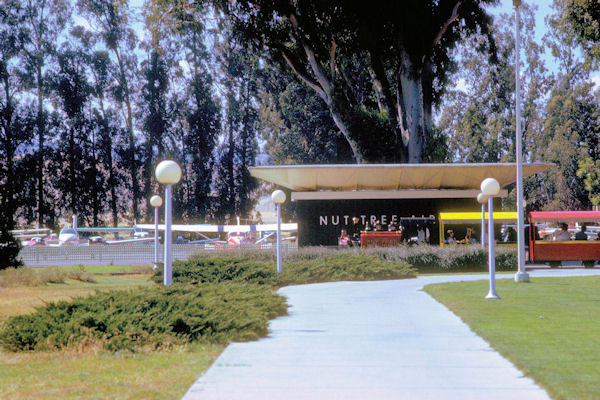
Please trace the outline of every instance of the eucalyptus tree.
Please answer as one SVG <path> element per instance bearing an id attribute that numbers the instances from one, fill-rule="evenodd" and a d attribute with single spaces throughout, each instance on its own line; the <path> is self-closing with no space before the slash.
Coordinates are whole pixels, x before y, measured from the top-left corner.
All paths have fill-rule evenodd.
<path id="1" fill-rule="evenodd" d="M 206 16 L 212 14 L 210 4 L 204 3 L 189 7 L 176 2 L 177 7 L 169 2 L 155 0 L 147 3 L 146 25 L 152 34 L 151 46 L 159 51 L 164 57 L 168 56 L 170 92 L 168 106 L 170 152 L 182 163 L 184 177 L 181 183 L 174 190 L 175 213 L 186 219 L 196 221 L 205 221 L 211 212 L 211 187 L 215 164 L 215 153 L 218 137 L 221 132 L 221 108 L 215 93 L 214 71 L 216 67 L 206 45 L 209 35 L 213 35 L 207 27 Z"/>
<path id="2" fill-rule="evenodd" d="M 45 167 L 46 159 L 46 134 L 47 112 L 45 105 L 49 91 L 47 75 L 47 69 L 59 37 L 62 33 L 70 16 L 71 10 L 69 2 L 65 0 L 23 0 L 24 18 L 23 23 L 18 27 L 27 34 L 28 40 L 24 44 L 22 51 L 21 63 L 23 71 L 22 77 L 35 98 L 37 103 L 35 133 L 37 140 L 36 167 L 35 178 L 37 182 L 37 219 L 40 226 L 54 221 L 47 221 L 46 216 L 48 205 L 45 199 L 45 194 L 48 189 L 46 180 L 47 172 Z"/>
<path id="3" fill-rule="evenodd" d="M 266 66 L 261 72 L 261 79 L 262 89 L 260 107 L 260 134 L 265 143 L 264 147 L 271 160 L 275 164 L 308 164 L 351 163 L 353 159 L 351 150 L 344 138 L 340 133 L 330 116 L 327 106 L 320 97 L 304 84 L 270 66 Z"/>
<path id="4" fill-rule="evenodd" d="M 597 70 L 600 65 L 600 6 L 597 1 L 583 0 L 554 0 L 554 8 L 560 11 L 557 23 L 560 32 L 570 32 L 583 50 L 585 57 L 585 68 Z M 596 145 L 596 154 L 591 153 L 579 160 L 577 175 L 583 181 L 590 202 L 595 205 L 600 204 L 600 180 L 596 169 L 600 163 L 600 157 L 597 153 L 598 143 L 600 139 L 599 132 L 595 131 L 592 138 L 587 139 L 591 141 L 587 146 L 589 153 Z"/>
<path id="5" fill-rule="evenodd" d="M 546 107 L 546 116 L 543 129 L 537 139 L 537 154 L 541 159 L 556 163 L 555 167 L 537 178 L 544 180 L 535 194 L 548 209 L 574 209 L 589 208 L 594 193 L 592 174 L 587 173 L 586 169 L 595 164 L 600 158 L 599 146 L 600 142 L 600 115 L 598 99 L 594 92 L 594 86 L 590 78 L 589 68 L 591 64 L 580 56 L 576 50 L 580 41 L 577 30 L 570 20 L 568 8 L 569 1 L 556 0 L 553 5 L 554 13 L 546 20 L 550 28 L 545 39 L 560 67 L 555 77 L 554 82 Z"/>
<path id="6" fill-rule="evenodd" d="M 144 138 L 142 145 L 142 180 L 144 184 L 142 190 L 145 199 L 149 199 L 153 192 L 153 185 L 154 167 L 159 161 L 167 157 L 167 150 L 171 151 L 172 147 L 167 145 L 167 140 L 170 135 L 172 122 L 168 103 L 170 75 L 171 71 L 168 65 L 168 60 L 155 49 L 149 49 L 148 59 L 142 62 L 141 69 L 144 79 L 142 83 L 139 107 L 141 115 L 142 131 Z M 147 207 L 147 218 L 151 217 L 152 211 L 151 207 Z"/>
<path id="7" fill-rule="evenodd" d="M 17 155 L 21 146 L 29 141 L 30 136 L 21 96 L 23 92 L 23 86 L 19 77 L 19 69 L 16 64 L 20 53 L 25 43 L 28 39 L 27 32 L 18 28 L 25 22 L 25 11 L 20 2 L 16 0 L 10 0 L 0 4 L 0 205 L 5 216 L 8 229 L 13 228 L 18 204 L 14 196 L 17 192 L 18 182 L 16 175 L 18 164 Z"/>
<path id="8" fill-rule="evenodd" d="M 87 170 L 95 167 L 95 158 L 93 154 L 87 154 L 86 145 L 88 138 L 88 123 L 86 113 L 86 107 L 90 101 L 91 89 L 88 80 L 87 68 L 89 64 L 87 54 L 69 42 L 64 44 L 57 54 L 58 70 L 50 77 L 52 90 L 56 94 L 57 106 L 65 115 L 62 126 L 60 138 L 57 144 L 57 150 L 54 170 L 57 175 L 58 185 L 63 194 L 65 210 L 71 211 L 76 214 L 87 214 L 87 206 L 94 203 L 88 197 L 88 192 L 95 187 L 96 182 L 87 180 Z"/>
<path id="9" fill-rule="evenodd" d="M 255 200 L 252 193 L 257 187 L 257 181 L 250 176 L 248 168 L 254 165 L 257 149 L 256 131 L 259 125 L 258 105 L 259 87 L 259 61 L 257 56 L 249 51 L 240 42 L 229 36 L 224 35 L 220 44 L 217 48 L 219 60 L 223 69 L 223 75 L 220 82 L 224 88 L 225 106 L 225 115 L 223 125 L 225 139 L 219 151 L 219 156 L 215 186 L 218 196 L 215 214 L 220 219 L 232 219 L 236 216 L 249 218 Z"/>
<path id="10" fill-rule="evenodd" d="M 506 162 L 515 160 L 515 74 L 514 61 L 515 57 L 514 26 L 514 17 L 503 14 L 495 22 L 491 31 L 492 43 L 488 35 L 475 35 L 465 41 L 459 48 L 461 66 L 452 77 L 457 83 L 453 89 L 449 90 L 442 107 L 439 127 L 448 140 L 450 153 L 454 160 L 466 162 Z M 531 160 L 532 140 L 540 130 L 543 117 L 540 112 L 543 107 L 544 97 L 550 88 L 550 79 L 541 57 L 544 48 L 536 42 L 533 36 L 535 26 L 534 9 L 525 4 L 521 5 L 522 23 L 521 27 L 526 57 L 526 64 L 522 71 L 523 92 L 521 96 L 524 108 L 522 133 L 526 158 Z M 481 49 L 494 46 L 495 51 L 491 55 Z"/>
<path id="11" fill-rule="evenodd" d="M 88 20 L 92 27 L 92 31 L 104 44 L 109 53 L 114 59 L 114 84 L 111 88 L 112 98 L 119 106 L 119 115 L 122 120 L 126 134 L 124 147 L 120 149 L 122 167 L 127 171 L 126 182 L 131 188 L 131 206 L 133 210 L 133 218 L 137 219 L 139 215 L 138 208 L 142 193 L 139 182 L 141 178 L 140 171 L 141 164 L 139 158 L 134 131 L 134 110 L 136 91 L 135 83 L 138 76 L 138 60 L 134 51 L 139 43 L 132 27 L 132 17 L 127 0 L 77 0 L 77 7 L 80 14 Z"/>
<path id="12" fill-rule="evenodd" d="M 90 55 L 91 93 L 95 101 L 92 112 L 92 127 L 96 131 L 101 169 L 105 177 L 104 186 L 104 193 L 107 193 L 112 225 L 116 227 L 119 222 L 119 212 L 123 209 L 119 205 L 120 199 L 124 199 L 123 191 L 123 179 L 124 171 L 119 168 L 116 156 L 125 133 L 123 128 L 118 124 L 117 112 L 110 100 L 111 78 L 111 69 L 112 63 L 108 52 L 101 50 L 96 50 Z"/>
<path id="13" fill-rule="evenodd" d="M 600 5 L 597 1 L 591 0 L 555 0 L 554 5 L 561 10 L 561 20 L 564 26 L 568 25 L 574 32 L 579 43 L 583 49 L 589 63 L 596 66 L 600 60 Z"/>
<path id="14" fill-rule="evenodd" d="M 497 1 L 491 0 L 414 0 L 402 2 L 379 1 L 366 3 L 341 1 L 312 1 L 292 2 L 283 0 L 223 1 L 218 2 L 247 43 L 251 43 L 260 51 L 266 50 L 272 61 L 279 63 L 318 94 L 327 106 L 334 122 L 351 147 L 356 162 L 389 160 L 407 162 L 420 162 L 432 131 L 432 109 L 439 102 L 453 64 L 449 53 L 463 38 L 477 31 L 487 32 L 490 19 L 483 7 Z"/>

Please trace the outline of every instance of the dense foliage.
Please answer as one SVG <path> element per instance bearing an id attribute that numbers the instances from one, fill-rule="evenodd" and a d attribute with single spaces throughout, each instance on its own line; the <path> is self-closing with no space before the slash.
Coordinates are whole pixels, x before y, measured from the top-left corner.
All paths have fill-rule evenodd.
<path id="1" fill-rule="evenodd" d="M 262 261 L 254 260 L 251 253 L 245 257 L 194 257 L 184 261 L 176 261 L 173 266 L 173 281 L 179 283 L 189 283 L 198 284 L 229 281 L 251 283 L 274 286 L 282 286 L 286 285 L 349 280 L 362 280 L 399 279 L 413 277 L 417 274 L 407 263 L 385 260 L 372 256 L 332 252 L 322 257 L 312 257 L 308 258 L 298 257 L 293 261 L 286 261 L 282 274 L 277 274 L 274 261 Z M 162 271 L 158 270 L 153 277 L 154 281 L 158 283 L 162 282 Z"/>
<path id="2" fill-rule="evenodd" d="M 189 1 L 151 0 L 136 8 L 129 0 L 8 0 L 0 2 L 0 206 L 16 224 L 55 227 L 75 213 L 83 224 L 112 225 L 152 218 L 147 199 L 159 190 L 152 169 L 161 158 L 175 158 L 183 167 L 183 181 L 174 187 L 173 211 L 176 222 L 226 222 L 238 216 L 250 219 L 258 185 L 247 169 L 257 163 L 293 164 L 367 162 L 513 162 L 515 141 L 514 13 L 490 17 L 494 1 L 455 0 L 361 3 L 338 1 Z M 593 79 L 599 64 L 599 10 L 596 0 L 554 0 L 543 41 L 534 38 L 536 2 L 521 1 L 523 136 L 525 160 L 555 162 L 555 168 L 525 181 L 525 198 L 530 209 L 587 209 L 600 193 L 600 182 L 593 172 L 600 159 L 599 101 Z M 511 207 L 515 195 L 511 193 L 505 204 Z"/>
<path id="3" fill-rule="evenodd" d="M 225 284 L 206 284 L 201 286 L 187 285 L 178 285 L 102 293 L 83 298 L 49 304 L 32 314 L 17 316 L 8 320 L 0 333 L 0 344 L 12 351 L 39 351 L 97 346 L 113 351 L 126 349 L 134 351 L 143 348 L 163 348 L 179 343 L 198 341 L 212 343 L 255 340 L 267 334 L 267 321 L 286 312 L 285 299 L 275 294 L 267 288 L 254 285 Z"/>
<path id="4" fill-rule="evenodd" d="M 494 0 L 472 1 L 458 1 L 450 0 L 401 2 L 377 1 L 370 3 L 339 1 L 248 1 L 217 1 L 223 11 L 235 22 L 234 28 L 247 43 L 253 44 L 258 51 L 268 50 L 270 60 L 281 65 L 319 97 L 329 111 L 335 124 L 348 143 L 356 162 L 396 161 L 418 163 L 425 158 L 424 151 L 432 133 L 432 114 L 434 105 L 438 104 L 446 84 L 448 73 L 452 68 L 451 50 L 465 37 L 477 31 L 486 33 L 491 19 L 483 8 Z"/>

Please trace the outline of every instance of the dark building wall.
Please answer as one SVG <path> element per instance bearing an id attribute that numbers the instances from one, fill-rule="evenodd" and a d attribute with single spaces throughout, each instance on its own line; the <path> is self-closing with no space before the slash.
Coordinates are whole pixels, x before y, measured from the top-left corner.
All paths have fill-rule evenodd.
<path id="1" fill-rule="evenodd" d="M 389 224 L 393 218 L 401 222 L 405 229 L 406 237 L 416 236 L 416 224 L 426 222 L 420 219 L 413 220 L 409 218 L 434 215 L 435 221 L 426 221 L 431 234 L 430 239 L 432 244 L 439 244 L 439 227 L 437 221 L 440 212 L 456 212 L 481 211 L 481 205 L 474 199 L 469 198 L 465 199 L 401 199 L 379 200 L 305 200 L 297 201 L 298 232 L 299 246 L 337 245 L 337 241 L 342 229 L 352 230 L 352 217 L 359 217 L 361 228 L 366 221 L 379 220 L 384 224 Z M 496 209 L 500 210 L 500 198 L 494 203 Z"/>

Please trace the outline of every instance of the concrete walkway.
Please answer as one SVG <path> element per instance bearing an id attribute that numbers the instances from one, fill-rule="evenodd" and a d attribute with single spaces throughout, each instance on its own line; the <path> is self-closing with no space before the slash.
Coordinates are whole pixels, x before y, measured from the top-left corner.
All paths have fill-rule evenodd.
<path id="1" fill-rule="evenodd" d="M 547 393 L 495 351 L 456 316 L 420 289 L 425 285 L 444 282 L 487 279 L 487 275 L 428 276 L 405 280 L 370 282 L 343 282 L 284 287 L 278 292 L 288 298 L 289 315 L 271 321 L 269 337 L 255 342 L 230 344 L 207 372 L 190 388 L 184 399 L 221 400 L 252 399 L 268 400 L 291 399 L 411 399 L 549 399 Z M 544 270 L 530 271 L 531 278 L 546 276 L 600 275 L 600 270 Z M 514 277 L 502 274 L 497 279 Z"/>

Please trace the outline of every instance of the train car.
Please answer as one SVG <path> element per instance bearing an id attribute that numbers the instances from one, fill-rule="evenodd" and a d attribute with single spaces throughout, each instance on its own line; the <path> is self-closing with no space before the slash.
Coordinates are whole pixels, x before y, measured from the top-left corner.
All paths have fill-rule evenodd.
<path id="1" fill-rule="evenodd" d="M 593 267 L 596 261 L 600 260 L 600 240 L 598 240 L 598 232 L 600 228 L 600 211 L 538 211 L 529 213 L 529 261 L 540 263 L 549 262 L 551 267 L 558 267 L 562 261 L 581 261 L 585 267 Z M 542 229 L 552 234 L 540 235 Z"/>

